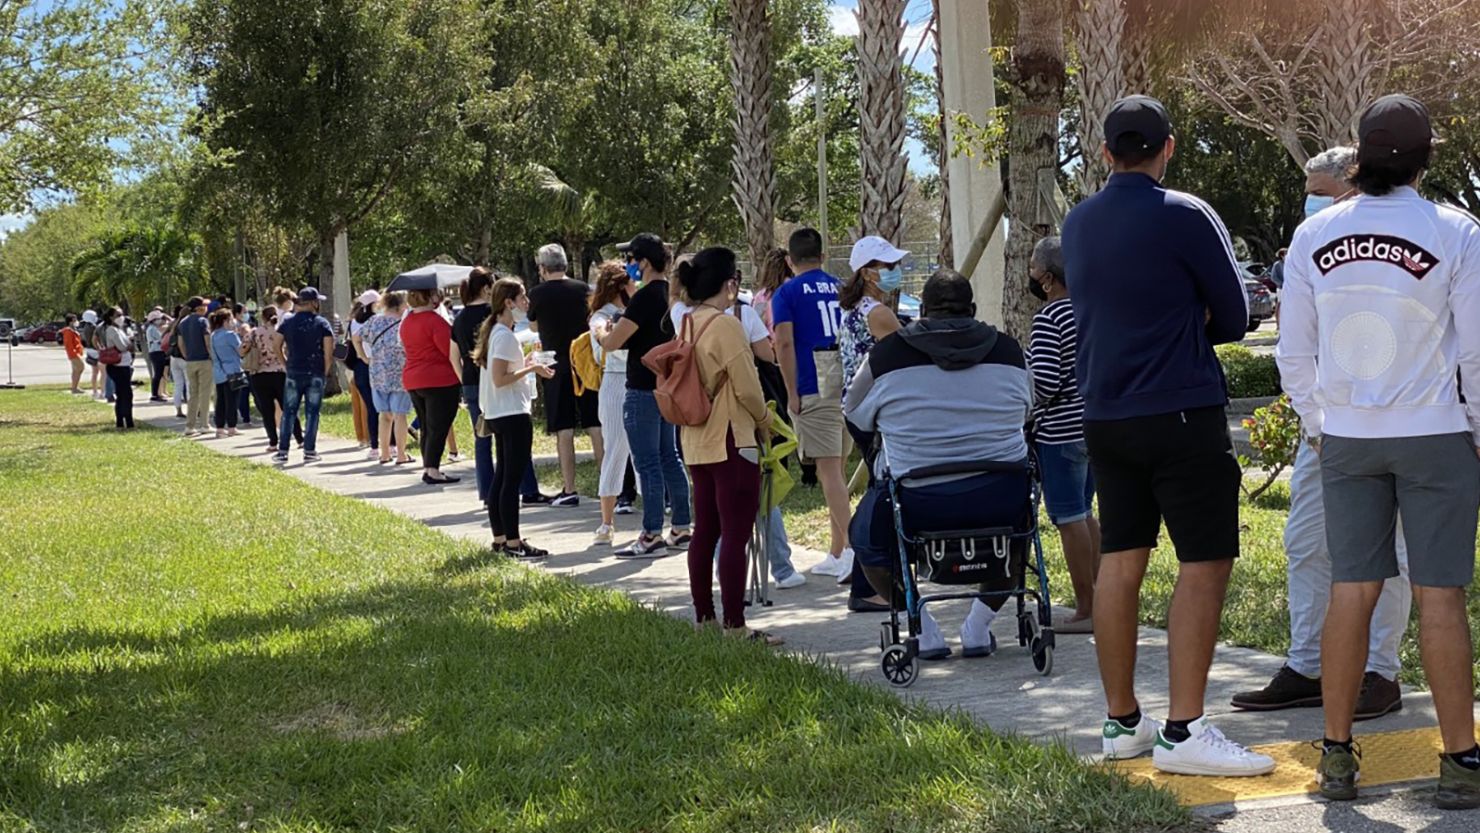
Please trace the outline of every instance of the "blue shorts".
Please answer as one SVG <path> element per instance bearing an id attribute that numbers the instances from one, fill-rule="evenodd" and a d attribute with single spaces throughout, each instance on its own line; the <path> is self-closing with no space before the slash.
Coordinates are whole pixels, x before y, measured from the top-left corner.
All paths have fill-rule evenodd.
<path id="1" fill-rule="evenodd" d="M 414 409 L 408 392 L 404 390 L 393 392 L 388 392 L 372 388 L 372 399 L 377 412 L 395 415 L 407 415 Z"/>
<path id="2" fill-rule="evenodd" d="M 1082 441 L 1064 444 L 1036 443 L 1043 486 L 1044 502 L 1050 519 L 1056 526 L 1082 521 L 1091 515 L 1095 491 L 1094 479 L 1091 473 L 1086 443 Z"/>

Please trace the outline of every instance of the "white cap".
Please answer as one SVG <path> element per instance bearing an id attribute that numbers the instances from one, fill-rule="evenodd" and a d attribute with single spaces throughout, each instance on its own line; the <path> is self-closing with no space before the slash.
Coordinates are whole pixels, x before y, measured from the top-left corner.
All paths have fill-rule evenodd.
<path id="1" fill-rule="evenodd" d="M 860 239 L 854 244 L 849 260 L 850 270 L 855 273 L 872 262 L 877 261 L 883 263 L 898 263 L 911 253 L 907 251 L 898 249 L 881 237 L 871 235 Z"/>
<path id="2" fill-rule="evenodd" d="M 363 306 L 369 306 L 379 302 L 381 297 L 380 293 L 374 289 L 370 289 L 361 294 L 357 300 Z"/>
<path id="3" fill-rule="evenodd" d="M 166 317 L 162 311 L 156 309 L 157 310 L 151 310 L 146 316 L 146 322 L 152 322 Z"/>
<path id="4" fill-rule="evenodd" d="M 96 312 L 90 309 L 88 309 L 83 311 L 81 318 L 84 322 L 96 324 L 98 319 Z"/>

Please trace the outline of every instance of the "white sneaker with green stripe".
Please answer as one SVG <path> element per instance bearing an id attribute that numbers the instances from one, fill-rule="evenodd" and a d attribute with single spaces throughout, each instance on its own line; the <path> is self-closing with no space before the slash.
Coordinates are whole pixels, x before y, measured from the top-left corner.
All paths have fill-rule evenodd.
<path id="1" fill-rule="evenodd" d="M 1143 715 L 1134 728 L 1127 727 L 1115 719 L 1106 719 L 1103 728 L 1103 755 L 1106 760 L 1131 759 L 1140 756 L 1152 750 L 1159 735 L 1161 724 L 1148 716 Z"/>
<path id="2" fill-rule="evenodd" d="M 1187 740 L 1173 743 L 1159 733 L 1153 752 L 1153 766 L 1159 771 L 1176 774 L 1227 777 L 1248 777 L 1264 775 L 1274 770 L 1275 762 L 1271 757 L 1254 752 L 1228 739 L 1204 717 L 1187 725 L 1191 735 Z"/>

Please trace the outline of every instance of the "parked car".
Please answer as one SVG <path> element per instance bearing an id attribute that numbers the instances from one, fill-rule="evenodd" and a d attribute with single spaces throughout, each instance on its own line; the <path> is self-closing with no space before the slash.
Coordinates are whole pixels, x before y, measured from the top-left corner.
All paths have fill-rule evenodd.
<path id="1" fill-rule="evenodd" d="M 46 324 L 38 325 L 28 328 L 21 336 L 21 340 L 29 344 L 46 343 L 55 343 L 60 344 L 62 340 L 62 330 L 65 325 L 61 322 L 52 322 Z"/>
<path id="2" fill-rule="evenodd" d="M 1275 304 L 1275 296 L 1261 281 L 1253 278 L 1246 278 L 1244 282 L 1246 287 L 1249 313 L 1248 331 L 1253 332 L 1266 320 L 1274 316 Z"/>

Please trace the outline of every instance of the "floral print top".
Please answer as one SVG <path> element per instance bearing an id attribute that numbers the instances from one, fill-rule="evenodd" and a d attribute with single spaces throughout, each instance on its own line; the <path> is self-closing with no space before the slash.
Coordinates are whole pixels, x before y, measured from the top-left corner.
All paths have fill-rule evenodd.
<path id="1" fill-rule="evenodd" d="M 259 364 L 257 372 L 261 373 L 280 372 L 285 372 L 285 365 L 281 356 L 273 346 L 274 328 L 264 324 L 253 329 L 248 336 L 248 344 L 251 350 L 257 351 Z"/>
<path id="2" fill-rule="evenodd" d="M 840 357 L 843 366 L 844 388 L 844 398 L 846 402 L 846 391 L 854 376 L 867 360 L 869 354 L 876 342 L 869 328 L 868 317 L 873 310 L 880 306 L 880 302 L 872 298 L 865 296 L 856 307 L 843 313 L 842 326 L 838 337 Z"/>

